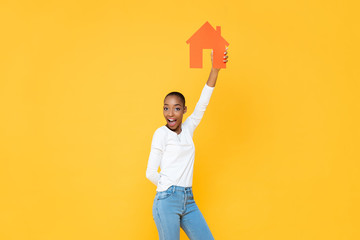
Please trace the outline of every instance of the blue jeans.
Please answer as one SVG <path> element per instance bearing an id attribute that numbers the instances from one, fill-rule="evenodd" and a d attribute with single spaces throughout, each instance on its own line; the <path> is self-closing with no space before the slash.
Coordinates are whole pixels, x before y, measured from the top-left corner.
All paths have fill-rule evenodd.
<path id="1" fill-rule="evenodd" d="M 210 240 L 214 239 L 210 230 L 201 212 L 195 202 L 192 191 L 192 187 L 182 187 L 173 185 L 166 190 L 161 192 L 157 192 L 153 204 L 152 212 L 154 221 L 155 221 L 159 235 L 159 240 L 180 240 L 180 226 L 191 240 Z"/>

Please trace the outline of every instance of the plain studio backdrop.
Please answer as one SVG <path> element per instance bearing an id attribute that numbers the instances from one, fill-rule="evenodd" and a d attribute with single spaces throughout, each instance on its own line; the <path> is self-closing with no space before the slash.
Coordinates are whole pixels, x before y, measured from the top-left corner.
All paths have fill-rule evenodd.
<path id="1" fill-rule="evenodd" d="M 189 46 L 185 41 L 207 21 L 214 27 L 221 26 L 222 36 L 230 43 L 228 67 L 220 71 L 218 81 L 205 115 L 194 134 L 196 150 L 193 185 L 194 197 L 216 239 L 275 240 L 350 240 L 360 239 L 359 217 L 360 213 L 359 95 L 359 7 L 357 1 L 281 0 L 225 1 L 4 1 L 0 2 L 0 219 L 0 240 L 157 239 L 157 231 L 152 216 L 152 206 L 156 187 L 145 176 L 153 131 L 166 123 L 162 114 L 163 97 L 170 91 L 180 91 L 185 95 L 189 112 L 185 114 L 184 120 L 193 110 L 210 71 L 210 50 L 204 50 L 204 68 L 194 69 L 189 68 Z M 181 239 L 188 239 L 182 230 Z"/>

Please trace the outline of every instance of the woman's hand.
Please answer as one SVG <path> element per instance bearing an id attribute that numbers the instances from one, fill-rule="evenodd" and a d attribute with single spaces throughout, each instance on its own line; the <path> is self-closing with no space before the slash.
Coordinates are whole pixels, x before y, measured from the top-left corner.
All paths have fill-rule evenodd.
<path id="1" fill-rule="evenodd" d="M 211 55 L 212 67 L 209 77 L 206 84 L 211 87 L 215 87 L 218 75 L 218 73 L 220 70 L 220 68 L 213 68 L 213 51 L 211 51 Z M 223 62 L 228 62 L 227 57 L 228 59 L 227 52 L 227 48 L 228 50 L 227 46 L 224 53 Z"/>
<path id="2" fill-rule="evenodd" d="M 211 59 L 212 67 L 212 71 L 218 71 L 216 72 L 220 71 L 220 68 L 213 68 L 213 49 L 211 52 Z M 228 58 L 227 53 L 228 48 L 227 46 L 224 53 L 223 62 L 227 63 L 225 62 L 228 62 Z"/>

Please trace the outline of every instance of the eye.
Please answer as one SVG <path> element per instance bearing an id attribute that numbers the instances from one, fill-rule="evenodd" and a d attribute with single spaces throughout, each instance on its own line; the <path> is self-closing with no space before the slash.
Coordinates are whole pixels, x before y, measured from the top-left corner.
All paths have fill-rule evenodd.
<path id="1" fill-rule="evenodd" d="M 167 111 L 169 109 L 166 107 L 164 107 L 164 111 Z"/>
<path id="2" fill-rule="evenodd" d="M 177 111 L 180 111 L 180 108 L 176 108 Z"/>

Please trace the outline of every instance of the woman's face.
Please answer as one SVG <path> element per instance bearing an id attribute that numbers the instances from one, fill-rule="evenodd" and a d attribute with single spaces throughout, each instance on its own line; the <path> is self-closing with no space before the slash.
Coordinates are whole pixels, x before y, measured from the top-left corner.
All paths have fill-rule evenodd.
<path id="1" fill-rule="evenodd" d="M 181 100 L 178 96 L 174 95 L 170 95 L 165 98 L 164 102 L 163 113 L 167 123 L 167 127 L 176 132 L 179 134 L 181 131 L 180 127 L 182 122 L 183 115 L 187 110 L 186 106 L 183 106 L 183 104 Z"/>

